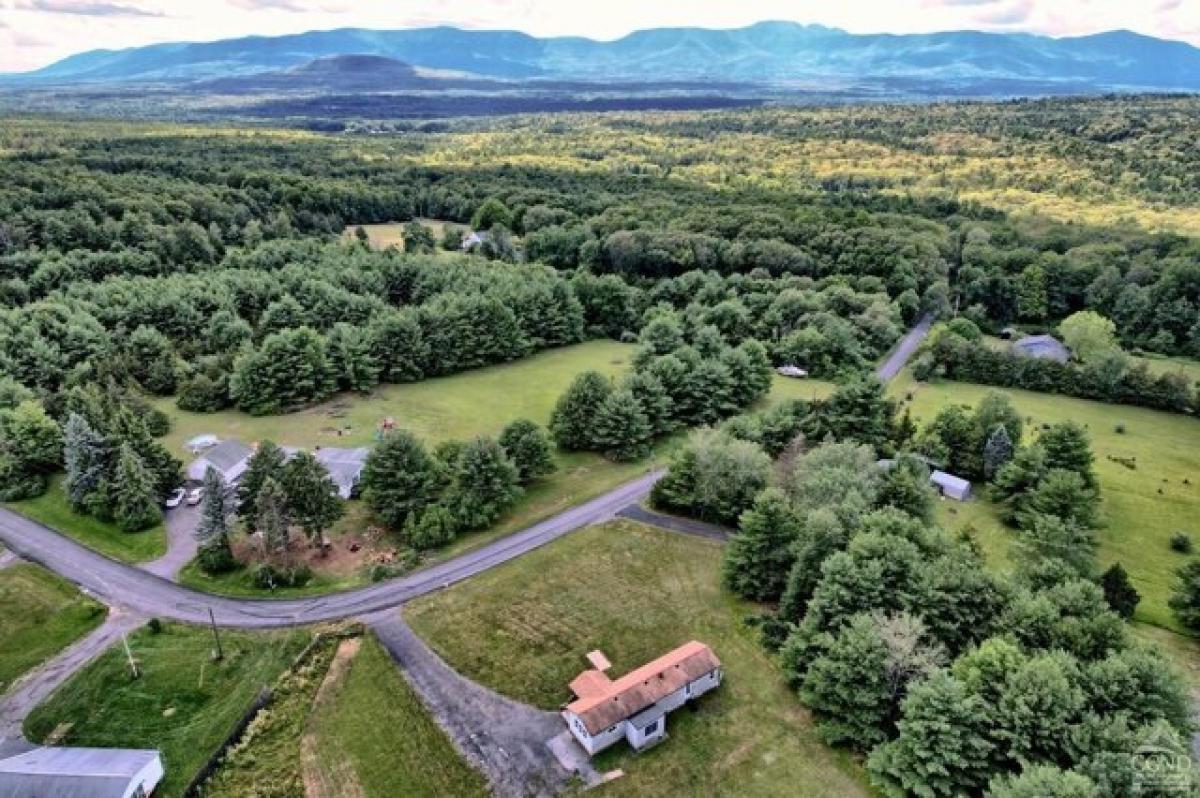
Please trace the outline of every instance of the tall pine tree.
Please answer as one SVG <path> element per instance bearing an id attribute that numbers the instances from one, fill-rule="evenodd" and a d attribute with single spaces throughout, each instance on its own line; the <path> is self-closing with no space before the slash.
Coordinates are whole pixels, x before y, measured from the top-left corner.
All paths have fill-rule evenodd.
<path id="1" fill-rule="evenodd" d="M 113 487 L 113 517 L 124 532 L 138 532 L 150 528 L 160 521 L 162 516 L 153 476 L 130 445 L 124 443 L 119 449 Z"/>

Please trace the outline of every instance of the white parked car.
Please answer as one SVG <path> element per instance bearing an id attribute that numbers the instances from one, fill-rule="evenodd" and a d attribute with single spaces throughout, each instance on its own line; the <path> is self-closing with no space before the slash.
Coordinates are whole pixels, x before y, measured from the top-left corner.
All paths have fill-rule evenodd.
<path id="1" fill-rule="evenodd" d="M 165 501 L 165 506 L 169 509 L 173 509 L 179 506 L 184 500 L 186 492 L 184 488 L 180 487 L 180 488 L 175 489 Z"/>
<path id="2" fill-rule="evenodd" d="M 195 506 L 199 504 L 203 495 L 203 487 L 197 487 L 188 491 L 186 501 L 189 506 Z"/>

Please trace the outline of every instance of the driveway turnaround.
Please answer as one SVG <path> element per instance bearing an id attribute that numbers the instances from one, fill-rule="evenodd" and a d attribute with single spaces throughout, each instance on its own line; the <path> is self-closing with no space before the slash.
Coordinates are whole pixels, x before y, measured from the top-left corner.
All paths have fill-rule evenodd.
<path id="1" fill-rule="evenodd" d="M 294 599 L 249 599 L 211 595 L 187 588 L 133 566 L 112 560 L 52 530 L 11 511 L 0 509 L 0 542 L 24 559 L 40 564 L 76 584 L 99 601 L 136 615 L 207 624 L 210 610 L 219 626 L 257 628 L 287 627 L 360 616 L 398 607 L 413 598 L 430 593 L 499 565 L 578 529 L 613 517 L 618 511 L 645 498 L 664 471 L 655 469 L 584 504 L 470 552 L 403 577 L 359 589 L 322 596 Z"/>

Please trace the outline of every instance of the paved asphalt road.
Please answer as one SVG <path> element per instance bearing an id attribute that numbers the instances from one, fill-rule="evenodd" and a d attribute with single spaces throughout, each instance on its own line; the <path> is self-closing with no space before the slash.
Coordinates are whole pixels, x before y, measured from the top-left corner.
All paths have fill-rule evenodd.
<path id="1" fill-rule="evenodd" d="M 877 369 L 876 374 L 881 381 L 886 383 L 893 379 L 905 366 L 912 355 L 927 335 L 932 325 L 933 315 L 927 314 L 902 338 L 886 359 Z"/>
<path id="2" fill-rule="evenodd" d="M 23 558 L 38 563 L 74 582 L 101 602 L 136 614 L 195 623 L 208 623 L 210 608 L 220 626 L 262 628 L 298 625 L 358 616 L 396 607 L 409 600 L 430 593 L 519 556 L 579 528 L 613 517 L 618 511 L 645 498 L 663 471 L 653 471 L 586 503 L 478 549 L 401 578 L 346 592 L 301 599 L 243 599 L 211 595 L 191 590 L 133 566 L 112 560 L 11 511 L 0 509 L 0 542 Z"/>

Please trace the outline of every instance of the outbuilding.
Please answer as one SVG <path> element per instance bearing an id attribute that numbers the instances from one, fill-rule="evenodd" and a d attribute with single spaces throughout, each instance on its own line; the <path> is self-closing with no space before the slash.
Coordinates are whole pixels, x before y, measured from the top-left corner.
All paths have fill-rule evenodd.
<path id="1" fill-rule="evenodd" d="M 221 476 L 227 485 L 234 485 L 247 468 L 253 452 L 250 446 L 236 440 L 226 440 L 206 450 L 187 467 L 187 479 L 197 482 L 203 481 L 209 467 L 214 468 Z"/>
<path id="2" fill-rule="evenodd" d="M 792 364 L 789 364 L 778 367 L 776 370 L 781 376 L 800 379 L 808 377 L 808 372 L 804 369 Z"/>
<path id="3" fill-rule="evenodd" d="M 349 499 L 354 495 L 370 450 L 364 447 L 348 449 L 346 448 L 322 447 L 314 450 L 314 456 L 327 470 L 331 479 L 336 486 L 339 496 L 343 499 Z"/>
<path id="4" fill-rule="evenodd" d="M 154 750 L 41 747 L 0 761 L 0 798 L 145 798 L 153 793 L 165 773 L 160 753 Z"/>
<path id="5" fill-rule="evenodd" d="M 588 655 L 594 667 L 584 671 L 571 682 L 570 689 L 577 698 L 563 707 L 562 716 L 573 736 L 590 756 L 624 739 L 636 750 L 641 750 L 666 738 L 667 713 L 719 686 L 722 678 L 721 664 L 710 647 L 697 641 L 691 641 L 614 681 L 606 675 L 608 661 L 599 651 Z"/>
<path id="6" fill-rule="evenodd" d="M 1064 344 L 1051 335 L 1036 335 L 1024 337 L 1012 344 L 1012 350 L 1017 354 L 1037 359 L 1046 359 L 1064 363 L 1068 362 L 1070 358 L 1070 351 Z"/>
<path id="7" fill-rule="evenodd" d="M 930 476 L 930 480 L 939 490 L 942 496 L 961 501 L 967 501 L 970 497 L 971 485 L 969 481 L 939 470 L 934 470 Z"/>

